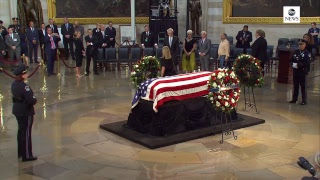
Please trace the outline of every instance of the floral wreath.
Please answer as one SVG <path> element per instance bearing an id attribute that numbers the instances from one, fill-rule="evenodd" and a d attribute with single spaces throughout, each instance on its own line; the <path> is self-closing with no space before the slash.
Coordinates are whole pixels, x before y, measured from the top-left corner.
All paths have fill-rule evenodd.
<path id="1" fill-rule="evenodd" d="M 233 110 L 234 110 L 236 106 L 239 99 L 241 90 L 238 86 L 239 82 L 234 71 L 233 71 L 229 69 L 219 69 L 214 71 L 210 78 L 208 82 L 208 87 L 209 93 L 207 97 L 212 104 L 214 108 L 218 111 L 229 113 Z"/>
<path id="2" fill-rule="evenodd" d="M 140 84 L 146 80 L 146 79 L 157 78 L 160 76 L 159 72 L 160 68 L 160 62 L 153 56 L 146 56 L 139 60 L 133 66 L 131 74 L 131 81 L 135 88 L 139 88 Z"/>
<path id="3" fill-rule="evenodd" d="M 262 69 L 260 65 L 260 60 L 257 59 L 250 55 L 244 54 L 242 54 L 238 56 L 233 65 L 233 69 L 235 72 L 235 73 L 240 81 L 240 83 L 246 86 L 251 87 L 261 87 L 263 83 L 263 80 Z"/>

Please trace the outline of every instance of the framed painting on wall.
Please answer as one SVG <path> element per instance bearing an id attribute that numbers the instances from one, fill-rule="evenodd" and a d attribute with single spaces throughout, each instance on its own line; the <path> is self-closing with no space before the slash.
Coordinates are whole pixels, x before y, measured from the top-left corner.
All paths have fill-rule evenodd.
<path id="1" fill-rule="evenodd" d="M 320 22 L 320 0 L 223 0 L 223 14 L 222 19 L 223 23 L 242 24 L 283 24 L 283 6 L 300 6 L 300 18 L 301 16 L 300 24 L 309 24 L 313 22 Z"/>
<path id="2" fill-rule="evenodd" d="M 68 17 L 69 21 L 72 22 L 77 21 L 81 24 L 85 24 L 106 23 L 111 20 L 115 24 L 130 24 L 131 18 L 131 13 L 130 0 L 47 0 L 48 6 L 48 17 L 53 18 L 57 24 L 63 24 L 63 18 Z M 144 24 L 149 22 L 149 10 L 150 2 L 147 0 L 136 0 L 136 9 L 136 23 Z"/>

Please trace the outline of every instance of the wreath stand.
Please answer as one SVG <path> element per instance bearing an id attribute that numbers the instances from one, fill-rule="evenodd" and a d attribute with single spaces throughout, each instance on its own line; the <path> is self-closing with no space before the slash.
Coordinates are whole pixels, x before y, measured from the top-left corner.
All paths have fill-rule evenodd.
<path id="1" fill-rule="evenodd" d="M 255 95 L 254 92 L 254 88 L 252 87 L 247 86 L 243 86 L 244 98 L 245 103 L 244 106 L 243 110 L 246 111 L 247 107 L 253 108 L 254 107 L 256 111 L 257 114 L 260 114 L 260 110 L 259 112 L 256 105 Z M 251 89 L 251 93 L 250 91 Z"/>
<path id="2" fill-rule="evenodd" d="M 220 144 L 223 144 L 224 140 L 224 136 L 231 135 L 232 132 L 232 134 L 234 139 L 237 140 L 237 137 L 234 132 L 233 127 L 233 120 L 231 114 L 226 112 L 220 112 L 220 119 L 221 133 L 221 137 Z M 217 126 L 215 126 L 214 129 L 214 135 L 217 132 L 216 129 Z M 216 121 L 218 118 L 216 113 L 216 115 Z M 225 124 L 223 124 L 224 118 L 225 120 Z"/>

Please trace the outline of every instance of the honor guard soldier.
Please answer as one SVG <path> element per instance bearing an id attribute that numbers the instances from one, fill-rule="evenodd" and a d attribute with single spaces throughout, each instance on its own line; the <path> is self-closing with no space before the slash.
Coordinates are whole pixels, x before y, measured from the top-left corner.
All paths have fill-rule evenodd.
<path id="1" fill-rule="evenodd" d="M 292 55 L 291 63 L 293 70 L 293 78 L 294 90 L 292 100 L 288 103 L 295 103 L 298 101 L 299 87 L 300 86 L 301 87 L 302 101 L 299 105 L 305 105 L 307 104 L 306 97 L 306 76 L 308 72 L 308 67 L 310 62 L 311 56 L 311 55 L 306 49 L 306 41 L 300 38 L 299 43 L 299 50 L 296 50 L 293 56 Z"/>
<path id="2" fill-rule="evenodd" d="M 17 33 L 18 34 L 21 28 L 21 25 L 18 24 L 18 18 L 12 18 L 13 22 L 13 24 L 9 25 L 8 29 L 11 28 L 13 28 L 13 33 Z"/>
<path id="3" fill-rule="evenodd" d="M 22 64 L 14 70 L 15 80 L 11 86 L 11 90 L 13 97 L 12 96 L 13 104 L 13 108 L 12 112 L 15 116 L 17 120 L 18 124 L 18 132 L 17 136 L 18 144 L 18 158 L 22 158 L 22 161 L 32 161 L 37 160 L 37 157 L 33 155 L 32 151 L 32 147 L 31 132 L 35 111 L 34 110 L 34 105 L 38 102 L 34 95 L 32 90 L 29 85 L 24 82 L 28 77 L 26 65 Z"/>

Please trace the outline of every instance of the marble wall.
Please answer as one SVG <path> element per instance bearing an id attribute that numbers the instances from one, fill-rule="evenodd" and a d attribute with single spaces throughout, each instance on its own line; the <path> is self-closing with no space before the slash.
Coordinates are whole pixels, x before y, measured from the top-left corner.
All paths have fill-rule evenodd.
<path id="1" fill-rule="evenodd" d="M 212 43 L 219 43 L 219 34 L 223 32 L 227 33 L 228 36 L 232 36 L 235 38 L 237 31 L 241 30 L 244 24 L 222 24 L 222 11 L 223 13 L 222 4 L 222 0 L 201 0 L 203 11 L 203 16 L 201 19 L 201 25 L 202 29 L 208 32 L 208 38 L 212 39 Z M 306 32 L 309 27 L 308 25 L 272 25 L 246 24 L 249 26 L 249 30 L 253 32 L 258 29 L 263 29 L 266 33 L 266 37 L 268 44 L 275 45 L 277 44 L 277 39 L 281 37 L 291 38 L 295 38 L 300 37 Z M 0 5 L 1 9 L 0 14 L 0 19 L 6 23 L 3 25 L 8 26 L 11 22 L 11 18 L 17 16 L 16 5 L 17 0 L 0 0 Z M 187 0 L 178 0 L 178 22 L 179 28 L 178 32 L 180 40 L 184 38 L 186 33 L 186 14 Z M 47 0 L 41 0 L 43 10 L 45 24 L 48 22 L 48 15 Z M 143 30 L 144 24 L 137 24 L 137 32 L 138 36 L 137 39 L 139 39 L 139 35 Z M 89 25 L 84 25 L 85 29 L 92 28 L 96 26 L 93 24 Z M 119 32 L 119 24 L 115 24 L 114 26 Z M 117 39 L 118 43 L 121 40 Z M 234 38 L 234 42 L 236 41 Z"/>

